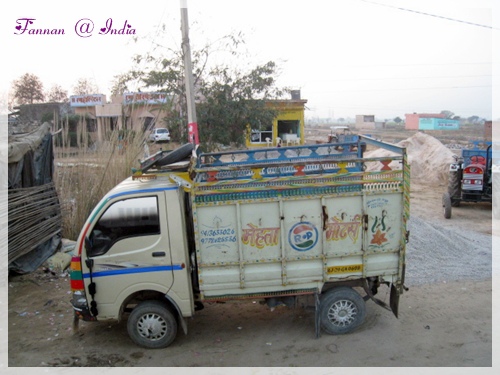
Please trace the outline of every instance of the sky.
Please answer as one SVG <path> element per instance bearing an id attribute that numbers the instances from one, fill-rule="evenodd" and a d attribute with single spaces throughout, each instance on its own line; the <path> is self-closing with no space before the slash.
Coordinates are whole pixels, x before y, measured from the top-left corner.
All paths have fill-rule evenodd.
<path id="1" fill-rule="evenodd" d="M 495 89 L 495 74 L 500 62 L 492 47 L 500 35 L 499 0 L 263 0 L 241 1 L 219 0 L 187 0 L 192 51 L 229 34 L 242 33 L 245 43 L 237 60 L 232 58 L 226 50 L 211 54 L 211 62 L 224 61 L 244 70 L 274 60 L 279 66 L 278 86 L 301 90 L 301 98 L 307 100 L 305 118 L 354 118 L 357 114 L 374 115 L 380 120 L 402 117 L 407 113 L 436 113 L 447 110 L 461 117 L 477 116 L 489 119 L 500 119 L 499 109 L 492 106 Z M 62 86 L 70 96 L 78 78 L 92 79 L 109 100 L 112 78 L 133 68 L 133 55 L 148 52 L 159 54 L 171 49 L 179 49 L 181 42 L 180 15 L 180 0 L 169 0 L 127 3 L 118 6 L 100 1 L 88 0 L 73 7 L 62 1 L 15 1 L 1 14 L 2 43 L 9 56 L 3 59 L 4 68 L 0 80 L 0 98 L 4 102 L 13 81 L 27 73 L 38 75 L 47 90 L 55 84 Z M 29 35 L 30 28 L 65 30 L 63 35 Z M 99 34 L 99 29 L 125 29 L 136 35 Z M 34 19 L 23 34 L 14 27 L 26 24 L 25 18 Z M 91 23 L 95 26 L 92 33 L 83 34 Z"/>

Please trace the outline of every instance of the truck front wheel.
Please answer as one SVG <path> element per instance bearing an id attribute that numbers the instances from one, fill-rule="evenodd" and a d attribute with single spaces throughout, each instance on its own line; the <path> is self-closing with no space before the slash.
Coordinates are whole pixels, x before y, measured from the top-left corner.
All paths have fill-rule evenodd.
<path id="1" fill-rule="evenodd" d="M 332 335 L 349 333 L 363 323 L 366 313 L 365 303 L 362 297 L 355 291 L 351 288 L 347 287 L 341 287 L 330 290 L 321 296 L 320 303 L 320 316 L 321 326 L 325 332 Z"/>
<path id="2" fill-rule="evenodd" d="M 177 333 L 177 323 L 175 318 L 167 306 L 159 301 L 146 301 L 141 303 L 133 309 L 128 319 L 127 327 L 130 338 L 138 345 L 147 348 L 155 349 L 158 348 L 164 348 L 171 344 L 175 338 Z"/>

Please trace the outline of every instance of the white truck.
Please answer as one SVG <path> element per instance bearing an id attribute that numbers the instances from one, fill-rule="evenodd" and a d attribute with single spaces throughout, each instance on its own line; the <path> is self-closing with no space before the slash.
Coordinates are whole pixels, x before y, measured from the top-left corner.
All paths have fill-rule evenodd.
<path id="1" fill-rule="evenodd" d="M 71 283 L 75 321 L 119 320 L 126 317 L 129 335 L 135 344 L 149 348 L 167 347 L 176 337 L 179 325 L 187 335 L 187 321 L 207 301 L 224 301 L 232 299 L 263 299 L 271 308 L 281 303 L 293 307 L 304 294 L 315 300 L 316 336 L 322 329 L 329 334 L 342 334 L 352 331 L 364 321 L 365 301 L 371 299 L 398 314 L 399 297 L 404 291 L 405 250 L 408 239 L 409 201 L 409 168 L 405 149 L 361 136 L 356 141 L 390 149 L 395 156 L 380 158 L 365 158 L 360 147 L 336 151 L 333 144 L 323 144 L 203 154 L 188 161 L 165 165 L 164 158 L 174 162 L 175 155 L 154 156 L 142 164 L 143 168 L 111 190 L 93 210 L 77 240 L 77 254 L 71 262 Z M 390 301 L 382 301 L 374 296 L 380 286 L 390 289 Z"/>

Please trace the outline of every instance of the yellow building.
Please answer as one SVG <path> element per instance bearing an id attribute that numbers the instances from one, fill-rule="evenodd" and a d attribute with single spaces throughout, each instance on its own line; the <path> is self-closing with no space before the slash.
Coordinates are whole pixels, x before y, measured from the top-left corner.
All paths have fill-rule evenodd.
<path id="1" fill-rule="evenodd" d="M 247 132 L 246 141 L 246 147 L 251 148 L 277 146 L 280 141 L 282 145 L 303 145 L 305 137 L 304 130 L 304 111 L 307 100 L 300 99 L 300 91 L 294 90 L 292 93 L 292 99 L 288 100 L 275 100 L 267 101 L 266 105 L 276 110 L 278 114 L 271 124 L 261 130 L 251 129 Z"/>

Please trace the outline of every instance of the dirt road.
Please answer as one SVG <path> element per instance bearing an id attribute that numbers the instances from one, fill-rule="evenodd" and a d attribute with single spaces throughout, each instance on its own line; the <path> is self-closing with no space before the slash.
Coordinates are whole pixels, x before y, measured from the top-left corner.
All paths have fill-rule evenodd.
<path id="1" fill-rule="evenodd" d="M 342 336 L 331 336 L 324 334 L 316 340 L 314 332 L 314 316 L 312 308 L 278 309 L 272 312 L 257 303 L 232 303 L 210 305 L 189 322 L 189 335 L 179 334 L 172 347 L 160 350 L 147 350 L 136 347 L 128 338 L 125 324 L 84 323 L 76 334 L 72 332 L 72 316 L 66 291 L 67 280 L 40 275 L 9 282 L 9 288 L 12 296 L 9 308 L 9 366 L 64 366 L 219 367 L 234 366 L 257 367 L 410 366 L 492 366 L 491 281 L 440 284 L 413 287 L 403 296 L 399 320 L 389 312 L 368 301 L 366 322 L 357 332 Z"/>

